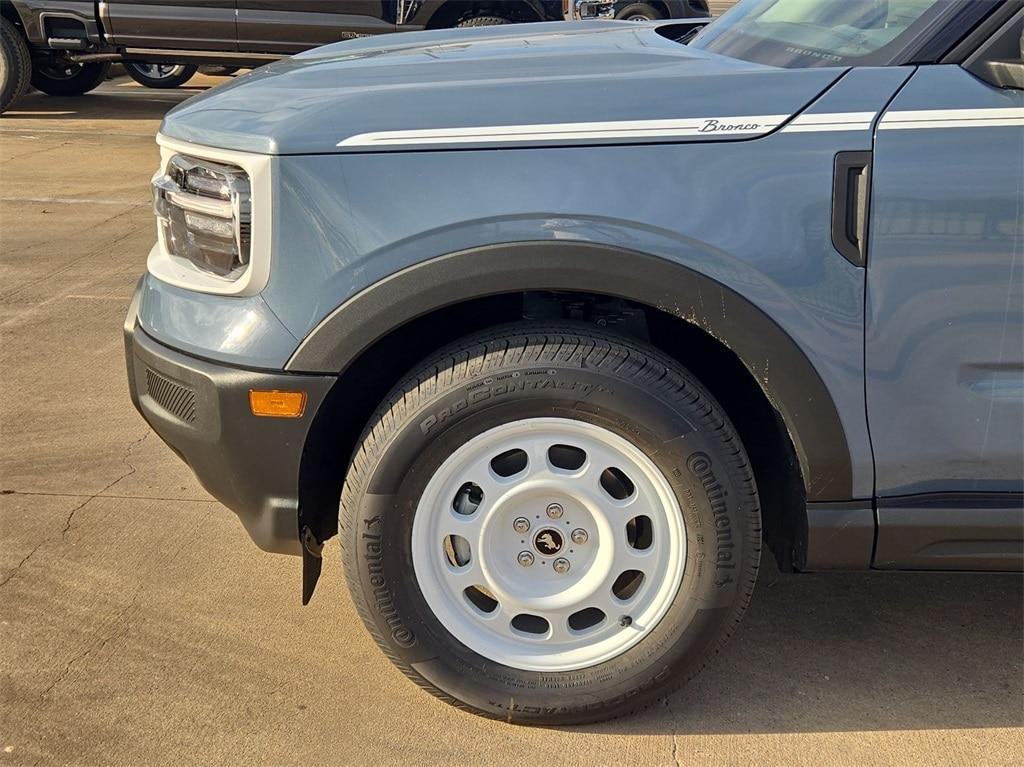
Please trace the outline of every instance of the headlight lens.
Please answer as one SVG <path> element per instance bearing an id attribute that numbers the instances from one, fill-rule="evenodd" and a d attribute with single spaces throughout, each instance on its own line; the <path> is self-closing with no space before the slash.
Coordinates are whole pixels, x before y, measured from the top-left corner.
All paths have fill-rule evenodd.
<path id="1" fill-rule="evenodd" d="M 170 158 L 165 173 L 153 180 L 154 207 L 163 244 L 170 255 L 186 259 L 199 268 L 224 278 L 236 281 L 248 268 L 250 257 L 251 221 L 251 191 L 249 177 L 241 168 L 179 155 Z"/>

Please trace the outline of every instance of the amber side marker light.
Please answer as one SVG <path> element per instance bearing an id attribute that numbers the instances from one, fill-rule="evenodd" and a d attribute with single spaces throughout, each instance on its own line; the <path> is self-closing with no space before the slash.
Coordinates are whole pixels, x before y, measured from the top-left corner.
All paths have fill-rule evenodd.
<path id="1" fill-rule="evenodd" d="M 296 391 L 262 390 L 249 390 L 249 397 L 250 408 L 253 415 L 264 417 L 297 418 L 302 416 L 306 405 L 307 397 L 306 392 Z"/>

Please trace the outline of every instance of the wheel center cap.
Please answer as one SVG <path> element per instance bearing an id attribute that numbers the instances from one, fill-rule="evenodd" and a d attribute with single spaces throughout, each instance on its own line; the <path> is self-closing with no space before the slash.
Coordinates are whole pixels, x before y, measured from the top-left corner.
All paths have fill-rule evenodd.
<path id="1" fill-rule="evenodd" d="M 546 556 L 553 556 L 561 551 L 564 545 L 564 540 L 561 533 L 552 528 L 546 528 L 539 531 L 534 538 L 534 544 L 537 551 Z"/>

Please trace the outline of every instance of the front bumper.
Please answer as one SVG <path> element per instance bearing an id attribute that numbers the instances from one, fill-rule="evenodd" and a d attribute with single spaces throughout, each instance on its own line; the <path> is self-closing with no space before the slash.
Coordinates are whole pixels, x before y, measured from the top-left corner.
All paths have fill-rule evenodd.
<path id="1" fill-rule="evenodd" d="M 125 320 L 124 335 L 129 386 L 133 403 L 155 432 L 191 468 L 206 491 L 237 514 L 253 541 L 267 552 L 302 555 L 298 522 L 300 468 L 304 445 L 314 418 L 336 377 L 260 372 L 228 367 L 192 357 L 173 350 L 152 339 L 138 324 L 138 290 Z M 304 414 L 298 418 L 253 417 L 249 405 L 249 390 L 302 390 L 308 394 Z"/>

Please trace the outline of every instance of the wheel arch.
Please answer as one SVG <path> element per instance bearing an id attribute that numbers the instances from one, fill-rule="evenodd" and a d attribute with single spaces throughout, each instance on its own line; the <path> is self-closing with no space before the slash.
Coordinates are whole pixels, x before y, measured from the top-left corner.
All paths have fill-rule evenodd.
<path id="1" fill-rule="evenodd" d="M 24 23 L 18 9 L 11 0 L 3 0 L 0 3 L 0 16 L 12 23 L 22 34 L 25 34 Z"/>
<path id="2" fill-rule="evenodd" d="M 801 560 L 807 537 L 806 502 L 846 501 L 852 498 L 853 468 L 845 433 L 834 400 L 816 370 L 794 340 L 760 309 L 730 288 L 701 273 L 665 259 L 617 247 L 564 241 L 515 243 L 480 247 L 432 259 L 400 271 L 359 293 L 330 314 L 306 338 L 286 365 L 289 372 L 338 372 L 340 380 L 310 433 L 310 443 L 331 442 L 335 474 L 343 474 L 352 448 L 380 400 L 410 367 L 448 341 L 496 324 L 522 319 L 522 295 L 550 291 L 618 298 L 645 309 L 649 317 L 650 341 L 687 365 L 721 402 L 723 379 L 742 376 L 745 382 L 722 403 L 733 420 L 757 418 L 759 427 L 736 423 L 755 463 L 762 463 L 758 483 L 778 508 L 774 521 L 765 520 L 767 541 L 784 568 Z M 310 514 L 336 507 L 335 488 L 324 487 L 313 480 L 326 458 L 308 449 L 300 495 Z M 415 354 L 401 372 L 384 373 L 396 348 Z M 326 517 L 310 525 L 324 537 L 334 534 Z M 776 482 L 768 476 L 778 470 L 787 475 Z M 363 382 L 384 376 L 377 386 L 367 387 Z M 787 450 L 793 464 L 786 473 Z M 768 371 L 786 371 L 785 375 L 769 375 Z"/>
<path id="3" fill-rule="evenodd" d="M 506 17 L 511 16 L 513 21 L 546 21 L 546 14 L 539 0 L 476 0 L 472 3 L 459 2 L 452 0 L 444 0 L 432 12 L 426 23 L 426 29 L 443 29 L 451 27 L 463 19 L 489 12 Z"/>
<path id="4" fill-rule="evenodd" d="M 615 10 L 616 14 L 626 7 L 633 4 L 643 4 L 649 6 L 654 10 L 660 13 L 662 20 L 675 17 L 673 10 L 668 6 L 673 5 L 683 6 L 686 0 L 680 0 L 676 4 L 669 0 L 618 0 L 615 4 Z"/>

